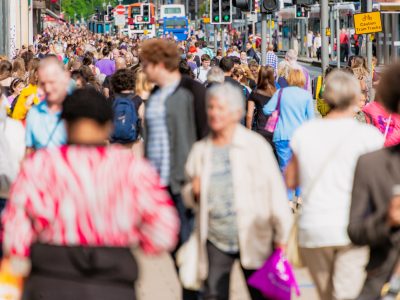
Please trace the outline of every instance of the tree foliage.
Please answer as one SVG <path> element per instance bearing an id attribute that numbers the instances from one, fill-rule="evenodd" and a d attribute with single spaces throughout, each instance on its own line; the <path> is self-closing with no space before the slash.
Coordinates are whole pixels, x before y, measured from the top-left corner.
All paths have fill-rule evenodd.
<path id="1" fill-rule="evenodd" d="M 95 13 L 96 8 L 103 10 L 103 4 L 108 5 L 109 2 L 113 6 L 118 5 L 118 0 L 62 0 L 62 10 L 67 17 L 74 18 L 75 13 L 79 17 L 87 18 L 89 16 Z"/>

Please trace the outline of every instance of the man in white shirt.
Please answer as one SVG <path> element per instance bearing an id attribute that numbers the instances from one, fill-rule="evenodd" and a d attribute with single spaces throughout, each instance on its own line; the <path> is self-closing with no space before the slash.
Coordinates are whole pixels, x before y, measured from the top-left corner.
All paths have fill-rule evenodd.
<path id="1" fill-rule="evenodd" d="M 307 42 L 308 54 L 310 58 L 314 57 L 313 41 L 313 37 L 314 37 L 313 33 L 310 29 L 307 35 Z"/>
<path id="2" fill-rule="evenodd" d="M 207 74 L 211 67 L 210 66 L 211 60 L 209 56 L 210 55 L 204 54 L 201 57 L 201 67 L 197 69 L 196 69 L 195 73 L 197 78 L 200 82 L 205 83 L 207 79 Z"/>

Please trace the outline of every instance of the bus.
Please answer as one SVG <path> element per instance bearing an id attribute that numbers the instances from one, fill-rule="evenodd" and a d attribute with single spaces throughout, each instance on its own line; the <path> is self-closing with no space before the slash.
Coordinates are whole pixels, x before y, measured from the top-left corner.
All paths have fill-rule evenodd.
<path id="1" fill-rule="evenodd" d="M 144 35 L 149 38 L 152 38 L 156 36 L 156 23 L 155 5 L 152 3 L 150 3 L 150 23 L 136 23 L 136 16 L 142 15 L 141 8 L 142 3 L 135 3 L 128 6 L 128 13 L 127 20 L 128 32 L 128 36 L 132 38 L 134 37 L 138 38 L 140 35 Z"/>
<path id="2" fill-rule="evenodd" d="M 189 29 L 188 18 L 186 17 L 173 17 L 169 18 L 164 18 L 163 21 L 163 35 L 173 35 L 179 41 L 184 41 L 188 39 L 189 33 Z"/>
<path id="3" fill-rule="evenodd" d="M 165 5 L 161 5 L 160 12 L 160 20 L 162 20 L 165 18 L 180 17 L 184 17 L 186 16 L 185 11 L 185 6 L 182 4 L 169 4 Z"/>

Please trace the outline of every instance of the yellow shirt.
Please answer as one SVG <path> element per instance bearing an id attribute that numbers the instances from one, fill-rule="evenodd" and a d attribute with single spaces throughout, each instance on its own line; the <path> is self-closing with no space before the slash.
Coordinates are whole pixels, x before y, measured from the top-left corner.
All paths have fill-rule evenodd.
<path id="1" fill-rule="evenodd" d="M 34 95 L 33 104 L 36 105 L 39 103 L 39 99 L 37 95 L 37 86 L 35 85 L 29 84 L 27 87 L 22 90 L 18 98 L 15 106 L 13 111 L 11 115 L 12 118 L 18 120 L 24 120 L 30 108 L 26 103 L 29 96 Z"/>

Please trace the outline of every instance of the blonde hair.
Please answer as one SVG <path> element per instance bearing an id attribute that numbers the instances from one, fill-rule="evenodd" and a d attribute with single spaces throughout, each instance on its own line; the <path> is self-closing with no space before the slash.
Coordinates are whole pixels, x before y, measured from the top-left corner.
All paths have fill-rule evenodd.
<path id="1" fill-rule="evenodd" d="M 153 86 L 153 85 L 147 78 L 145 74 L 142 69 L 138 69 L 136 72 L 136 76 L 135 93 L 140 96 L 144 94 L 144 93 L 148 93 L 152 90 Z"/>
<path id="2" fill-rule="evenodd" d="M 278 77 L 282 77 L 286 79 L 288 78 L 289 72 L 291 67 L 290 66 L 289 61 L 288 63 L 285 59 L 278 64 Z"/>
<path id="3" fill-rule="evenodd" d="M 289 86 L 296 86 L 300 88 L 303 88 L 306 80 L 303 71 L 299 68 L 290 68 L 287 80 Z"/>

